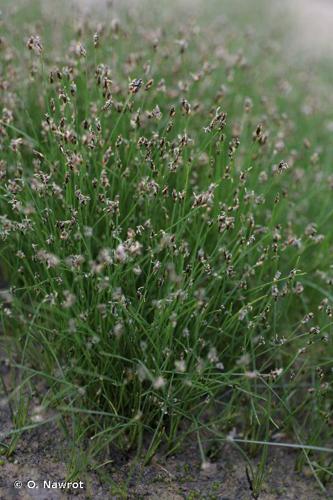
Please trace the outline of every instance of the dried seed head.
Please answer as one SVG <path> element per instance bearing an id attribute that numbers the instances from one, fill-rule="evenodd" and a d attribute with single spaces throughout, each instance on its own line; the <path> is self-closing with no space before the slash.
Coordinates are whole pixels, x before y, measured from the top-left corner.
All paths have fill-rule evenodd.
<path id="1" fill-rule="evenodd" d="M 34 35 L 30 36 L 26 44 L 27 48 L 32 51 L 34 51 L 37 55 L 41 55 L 43 48 L 41 40 L 39 36 L 37 35 Z"/>
<path id="2" fill-rule="evenodd" d="M 141 87 L 143 82 L 142 79 L 134 79 L 129 85 L 129 92 L 132 94 L 134 94 L 138 93 Z"/>
<path id="3" fill-rule="evenodd" d="M 191 114 L 191 106 L 189 102 L 188 102 L 184 97 L 181 102 L 182 109 L 184 114 L 188 115 Z"/>

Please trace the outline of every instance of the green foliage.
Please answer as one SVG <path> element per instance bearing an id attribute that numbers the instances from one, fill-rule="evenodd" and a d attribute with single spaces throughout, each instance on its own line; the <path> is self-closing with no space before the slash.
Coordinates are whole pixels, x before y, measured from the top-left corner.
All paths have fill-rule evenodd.
<path id="1" fill-rule="evenodd" d="M 15 340 L 20 354 L 16 362 L 28 384 L 44 379 L 45 391 L 40 394 L 42 406 L 59 410 L 77 441 L 89 439 L 91 453 L 98 458 L 112 446 L 146 452 L 147 462 L 162 444 L 172 451 L 195 432 L 226 440 L 232 430 L 250 445 L 249 451 L 255 454 L 263 441 L 278 439 L 324 447 L 331 441 L 332 402 L 331 373 L 332 347 L 331 191 L 329 123 L 325 86 L 317 93 L 317 79 L 305 78 L 301 62 L 291 75 L 284 75 L 283 57 L 278 43 L 267 45 L 253 34 L 234 31 L 233 24 L 226 22 L 220 35 L 219 20 L 202 23 L 201 30 L 189 19 L 180 19 L 169 31 L 132 16 L 122 21 L 106 18 L 103 25 L 87 18 L 75 32 L 66 20 L 52 32 L 52 20 L 44 16 L 37 31 L 23 24 L 27 46 L 13 34 L 11 22 L 4 19 L 1 59 L 1 175 L 0 224 L 2 269 L 10 286 L 10 294 L 4 294 L 2 318 L 5 335 Z M 267 452 L 267 445 L 253 484 L 258 492 Z M 312 449 L 303 456 L 312 460 Z"/>

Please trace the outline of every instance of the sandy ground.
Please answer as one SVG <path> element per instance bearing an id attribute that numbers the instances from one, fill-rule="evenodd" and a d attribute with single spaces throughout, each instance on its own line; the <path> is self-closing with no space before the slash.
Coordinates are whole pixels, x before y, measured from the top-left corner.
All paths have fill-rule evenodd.
<path id="1" fill-rule="evenodd" d="M 286 34 L 287 39 L 294 50 L 301 52 L 305 55 L 320 57 L 332 57 L 333 53 L 333 0 L 287 0 L 286 5 L 287 14 L 291 16 L 294 28 L 292 31 Z"/>
<path id="2" fill-rule="evenodd" d="M 333 0 L 265 0 L 266 15 L 270 11 L 270 22 L 274 24 L 278 23 L 281 28 L 288 22 L 284 38 L 289 50 L 307 56 L 316 56 L 320 57 L 333 55 Z M 179 10 L 186 12 L 191 16 L 200 13 L 200 9 L 209 7 L 220 8 L 220 12 L 228 12 L 228 1 L 207 3 L 203 0 L 159 0 L 162 9 L 172 9 L 175 13 Z M 99 13 L 112 4 L 116 12 L 118 7 L 126 5 L 133 9 L 138 5 L 142 4 L 143 0 L 69 0 L 73 4 L 83 11 Z M 248 9 L 253 3 L 253 9 L 257 8 L 257 0 L 236 0 L 240 6 L 243 2 Z M 148 4 L 157 0 L 144 0 Z M 288 28 L 290 20 L 292 28 Z"/>

